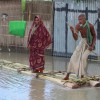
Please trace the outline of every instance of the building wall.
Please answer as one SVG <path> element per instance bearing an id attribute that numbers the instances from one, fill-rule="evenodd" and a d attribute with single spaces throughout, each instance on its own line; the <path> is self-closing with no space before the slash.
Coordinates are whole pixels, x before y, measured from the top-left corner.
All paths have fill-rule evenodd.
<path id="1" fill-rule="evenodd" d="M 19 42 L 21 39 L 17 37 L 10 35 L 9 32 L 8 27 L 9 21 L 18 20 L 22 20 L 22 17 L 21 4 L 19 0 L 8 0 L 10 1 L 6 0 L 0 0 L 0 46 L 7 46 L 8 47 L 10 45 L 15 45 L 19 44 Z M 4 15 L 7 15 L 6 19 L 5 17 L 4 19 Z"/>

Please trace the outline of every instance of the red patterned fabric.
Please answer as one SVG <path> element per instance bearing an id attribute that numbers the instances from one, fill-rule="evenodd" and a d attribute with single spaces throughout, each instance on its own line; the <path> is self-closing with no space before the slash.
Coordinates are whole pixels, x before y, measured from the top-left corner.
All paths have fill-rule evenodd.
<path id="1" fill-rule="evenodd" d="M 45 61 L 44 56 L 45 49 L 51 44 L 51 37 L 45 26 L 44 27 L 43 23 L 41 23 L 34 32 L 35 33 L 29 34 L 28 43 L 29 48 L 30 52 L 30 55 L 29 60 L 31 69 L 33 69 L 33 71 L 39 72 L 43 72 L 44 68 Z M 32 27 L 31 26 L 30 33 L 32 31 Z M 34 25 L 33 23 L 32 26 Z"/>

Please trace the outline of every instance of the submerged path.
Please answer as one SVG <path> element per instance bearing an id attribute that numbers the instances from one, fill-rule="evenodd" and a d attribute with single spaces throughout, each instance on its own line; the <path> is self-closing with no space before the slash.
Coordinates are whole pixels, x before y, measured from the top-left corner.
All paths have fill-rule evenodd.
<path id="1" fill-rule="evenodd" d="M 80 79 L 76 77 L 74 76 L 76 75 L 71 75 L 69 80 L 62 80 L 63 78 L 66 74 L 66 72 L 64 71 L 54 71 L 56 72 L 50 71 L 44 71 L 44 73 L 32 73 L 30 69 L 29 70 L 29 66 L 23 64 L 12 62 L 5 60 L 0 60 L 0 67 L 2 67 L 13 70 L 17 71 L 20 75 L 21 73 L 35 76 L 37 78 L 48 80 L 57 83 L 55 84 L 60 84 L 60 85 L 74 89 L 88 86 L 89 87 L 91 86 L 96 87 L 100 87 L 100 76 L 96 76 L 86 77 L 82 79 Z"/>

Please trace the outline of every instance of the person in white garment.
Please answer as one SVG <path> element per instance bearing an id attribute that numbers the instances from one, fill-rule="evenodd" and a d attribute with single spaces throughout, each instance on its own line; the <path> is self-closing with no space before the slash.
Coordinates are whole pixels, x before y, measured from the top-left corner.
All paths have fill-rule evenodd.
<path id="1" fill-rule="evenodd" d="M 66 77 L 65 75 L 64 80 L 68 80 L 69 79 L 69 75 L 72 73 L 73 73 L 79 77 L 81 78 L 85 76 L 86 74 L 85 69 L 87 65 L 87 61 L 88 57 L 93 50 L 94 50 L 96 41 L 96 34 L 94 28 L 94 27 L 91 23 L 86 20 L 86 18 L 85 14 L 80 14 L 78 17 L 78 21 L 79 21 L 77 25 L 76 24 L 75 28 L 72 26 L 70 26 L 70 28 L 72 32 L 73 38 L 76 40 L 78 40 L 78 35 L 79 31 L 81 35 L 81 40 L 79 44 L 76 48 L 71 57 L 68 67 Z"/>

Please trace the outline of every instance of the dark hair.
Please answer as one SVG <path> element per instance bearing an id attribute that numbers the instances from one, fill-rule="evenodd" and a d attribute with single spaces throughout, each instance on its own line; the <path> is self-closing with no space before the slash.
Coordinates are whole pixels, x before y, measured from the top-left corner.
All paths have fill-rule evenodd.
<path id="1" fill-rule="evenodd" d="M 35 16 L 34 19 L 39 18 L 38 16 Z"/>
<path id="2" fill-rule="evenodd" d="M 1 16 L 5 15 L 7 18 L 8 14 L 4 13 L 2 13 Z"/>

